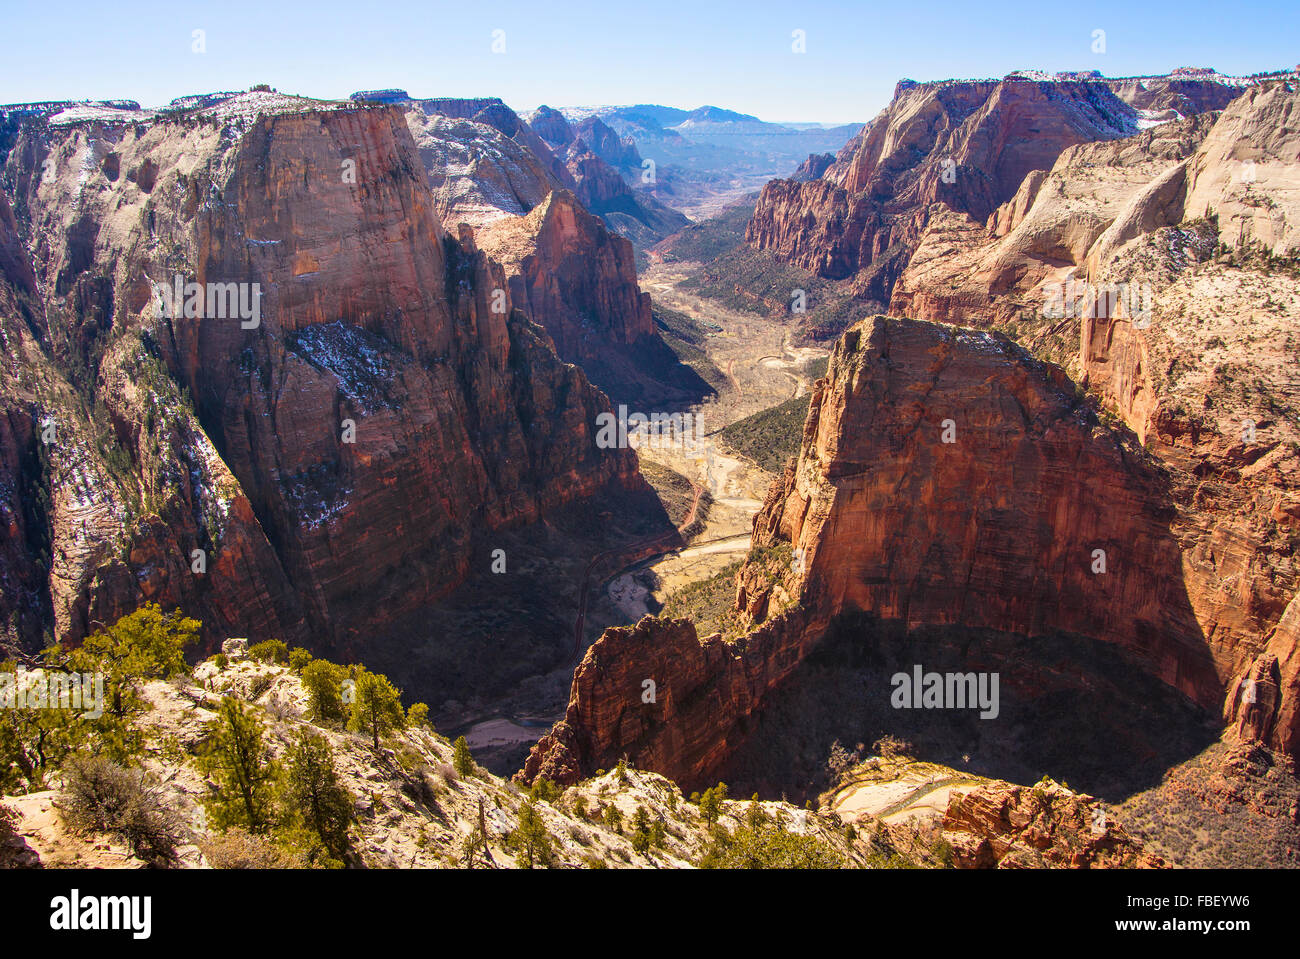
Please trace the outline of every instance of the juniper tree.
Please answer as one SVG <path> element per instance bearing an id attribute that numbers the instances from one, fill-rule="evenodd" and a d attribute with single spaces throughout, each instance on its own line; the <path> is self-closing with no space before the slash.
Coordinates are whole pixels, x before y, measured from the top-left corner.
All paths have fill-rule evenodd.
<path id="1" fill-rule="evenodd" d="M 342 697 L 342 683 L 347 674 L 342 667 L 323 659 L 315 659 L 304 665 L 301 671 L 302 684 L 308 695 L 309 714 L 314 721 L 319 722 L 341 721 L 348 716 Z"/>
<path id="2" fill-rule="evenodd" d="M 429 708 L 427 704 L 423 703 L 414 703 L 407 711 L 406 721 L 408 727 L 419 729 L 422 728 L 432 728 L 431 724 L 428 718 Z"/>
<path id="3" fill-rule="evenodd" d="M 517 828 L 510 834 L 509 845 L 516 850 L 516 864 L 531 869 L 538 865 L 549 866 L 552 859 L 551 837 L 545 827 L 544 821 L 532 801 L 528 799 L 520 808 Z"/>
<path id="4" fill-rule="evenodd" d="M 458 775 L 463 778 L 467 778 L 473 775 L 476 769 L 466 738 L 462 735 L 455 741 L 453 749 L 453 765 Z"/>

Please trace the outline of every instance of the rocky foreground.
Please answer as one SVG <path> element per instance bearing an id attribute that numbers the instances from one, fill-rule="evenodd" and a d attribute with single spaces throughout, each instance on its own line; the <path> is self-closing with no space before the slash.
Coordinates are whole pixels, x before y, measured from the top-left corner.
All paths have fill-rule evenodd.
<path id="1" fill-rule="evenodd" d="M 836 812 L 828 801 L 802 808 L 784 801 L 740 801 L 716 792 L 688 799 L 676 784 L 660 775 L 619 763 L 561 789 L 544 782 L 530 790 L 458 761 L 453 744 L 418 719 L 385 735 L 378 750 L 368 736 L 313 717 L 301 670 L 248 657 L 238 640 L 188 674 L 142 684 L 143 773 L 152 786 L 151 805 L 172 815 L 178 843 L 166 858 L 145 853 L 120 832 L 83 827 L 72 820 L 64 775 L 53 774 L 46 789 L 1 798 L 0 866 L 39 868 L 282 868 L 309 865 L 299 852 L 269 837 L 217 826 L 207 811 L 214 783 L 201 758 L 223 703 L 235 699 L 258 717 L 268 762 L 283 764 L 304 731 L 328 742 L 338 783 L 350 799 L 347 865 L 363 868 L 670 868 L 761 866 L 855 868 L 1162 865 L 1158 859 L 1142 856 L 1116 823 L 1097 830 L 1096 801 L 1053 784 L 1031 791 L 992 781 L 953 803 L 940 827 L 888 823 L 877 817 Z"/>

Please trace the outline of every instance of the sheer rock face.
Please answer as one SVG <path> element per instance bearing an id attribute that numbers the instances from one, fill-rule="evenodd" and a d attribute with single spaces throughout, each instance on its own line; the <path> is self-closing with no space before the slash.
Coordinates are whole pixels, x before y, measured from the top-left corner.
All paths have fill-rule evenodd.
<path id="1" fill-rule="evenodd" d="M 1139 110 L 1164 109 L 1172 119 L 1175 107 L 1188 114 L 1222 106 L 1240 89 L 1211 81 L 1171 81 L 1154 77 L 1144 85 L 1128 81 L 1007 79 L 1000 81 L 960 81 L 900 84 L 893 102 L 848 145 L 818 179 L 806 182 L 774 181 L 765 186 L 746 233 L 749 244 L 832 280 L 853 278 L 857 294 L 886 303 L 901 267 L 890 262 L 889 252 L 905 261 L 918 244 L 935 205 L 984 222 L 1000 205 L 1012 199 L 1030 171 L 1050 169 L 1063 150 L 1081 143 L 1130 136 L 1139 131 Z"/>
<path id="2" fill-rule="evenodd" d="M 1126 649 L 1154 675 L 1203 704 L 1217 709 L 1222 690 L 1209 650 L 1188 601 L 1164 475 L 1155 462 L 1091 416 L 1060 369 L 1045 366 L 1002 337 L 925 323 L 874 318 L 846 332 L 834 350 L 828 379 L 817 386 L 799 462 L 754 521 L 757 546 L 783 540 L 802 550 L 806 569 L 803 595 L 827 611 L 861 609 L 914 626 L 952 624 L 1033 635 L 1059 630 L 1114 643 Z"/>
<path id="3" fill-rule="evenodd" d="M 435 212 L 446 229 L 454 230 L 462 221 L 476 228 L 506 217 L 528 214 L 555 188 L 575 188 L 571 178 L 559 179 L 549 156 L 543 158 L 490 125 L 472 119 L 449 117 L 413 107 L 406 115 L 435 199 Z"/>
<path id="4" fill-rule="evenodd" d="M 1216 214 L 1222 241 L 1231 248 L 1245 242 L 1259 243 L 1276 255 L 1287 255 L 1300 249 L 1300 179 L 1296 173 L 1300 160 L 1300 92 L 1294 83 L 1279 82 L 1252 88 L 1226 107 L 1188 167 L 1184 204 L 1188 218 Z"/>
<path id="5" fill-rule="evenodd" d="M 590 151 L 581 140 L 565 141 L 557 157 L 541 136 L 498 101 L 414 101 L 405 114 L 434 192 L 436 216 L 449 231 L 466 222 L 478 232 L 478 239 L 507 270 L 514 302 L 551 335 L 563 360 L 580 365 L 591 380 L 616 400 L 645 404 L 695 402 L 709 387 L 677 360 L 652 326 L 648 296 L 639 291 L 634 253 L 624 236 L 640 240 L 659 229 L 654 238 L 675 231 L 688 222 L 673 210 L 648 207 L 614 168 Z M 573 136 L 562 114 L 541 111 L 533 120 L 548 136 Z"/>
<path id="6" fill-rule="evenodd" d="M 765 694 L 797 667 L 810 645 L 804 621 L 796 616 L 765 624 L 733 644 L 716 634 L 700 639 L 691 621 L 645 618 L 634 627 L 609 628 L 589 649 L 575 672 L 566 715 L 533 749 L 519 778 L 530 783 L 539 777 L 570 785 L 602 768 L 611 768 L 625 755 L 636 768 L 656 770 L 688 789 L 705 786 L 711 773 L 726 759 L 745 721 L 760 705 Z"/>
<path id="7" fill-rule="evenodd" d="M 800 457 L 771 490 L 753 525 L 757 555 L 738 574 L 737 610 L 752 626 L 735 644 L 697 637 L 687 623 L 644 620 L 633 630 L 607 630 L 576 672 L 566 718 L 535 748 L 522 775 L 571 781 L 623 756 L 688 783 L 707 783 L 766 696 L 787 678 L 840 612 L 859 610 L 912 627 L 955 625 L 1033 636 L 1071 634 L 1116 645 L 1129 661 L 1208 710 L 1217 712 L 1235 678 L 1248 668 L 1256 682 L 1247 705 L 1227 718 L 1274 746 L 1294 751 L 1296 740 L 1295 609 L 1278 621 L 1288 592 L 1258 589 L 1240 606 L 1218 579 L 1241 557 L 1239 530 L 1189 518 L 1180 474 L 1143 450 L 1128 431 L 1103 425 L 1061 368 L 1040 362 L 1002 336 L 924 322 L 875 317 L 845 332 L 813 394 Z M 789 570 L 773 571 L 762 555 L 787 542 L 795 551 Z M 645 679 L 655 679 L 660 699 L 653 707 L 639 698 Z M 1230 689 L 1227 702 L 1243 702 L 1242 689 Z"/>
<path id="8" fill-rule="evenodd" d="M 951 210 L 932 217 L 915 257 L 895 289 L 892 310 L 931 319 L 1015 328 L 1023 342 L 1058 348 L 1078 380 L 1096 392 L 1167 465 L 1178 515 L 1173 526 L 1183 551 L 1188 595 L 1204 635 L 1212 637 L 1217 666 L 1228 692 L 1223 714 L 1243 735 L 1294 752 L 1298 745 L 1294 712 L 1300 678 L 1293 614 L 1284 615 L 1300 588 L 1294 544 L 1300 510 L 1300 361 L 1292 340 L 1299 317 L 1294 276 L 1261 260 L 1294 252 L 1300 135 L 1293 124 L 1300 98 L 1293 85 L 1278 81 L 1249 89 L 1219 113 L 1170 122 L 1121 141 L 1081 145 L 1065 151 L 1049 173 L 1028 176 L 1014 199 L 989 218 L 989 230 Z M 1135 301 L 1071 316 L 1043 316 L 1052 284 L 1123 285 L 1140 295 L 1143 315 L 1134 315 Z M 1259 702 L 1241 703 L 1252 678 Z M 1250 392 L 1233 385 L 1240 375 L 1254 384 Z"/>
<path id="9" fill-rule="evenodd" d="M 235 622 L 251 637 L 328 638 L 379 623 L 441 596 L 463 576 L 473 531 L 536 521 L 554 506 L 591 495 L 609 483 L 639 483 L 632 453 L 595 447 L 595 418 L 609 402 L 550 350 L 545 335 L 495 293 L 506 288 L 505 276 L 464 235 L 449 237 L 439 223 L 417 149 L 398 107 L 214 115 L 203 113 L 150 123 L 80 124 L 28 130 L 7 161 L 51 333 L 50 350 L 69 375 L 89 385 L 121 449 L 113 458 L 58 382 L 28 404 L 28 415 L 67 414 L 67 444 L 51 452 L 53 501 L 48 520 L 55 558 L 49 576 L 57 635 L 70 639 L 147 599 L 183 605 L 217 635 Z M 148 283 L 171 283 L 176 273 L 193 282 L 258 284 L 261 319 L 159 317 Z M 191 572 L 191 549 L 206 551 L 206 574 Z M 192 397 L 195 416 L 176 395 L 172 380 Z M 16 442 L 32 455 L 26 431 Z"/>
<path id="10" fill-rule="evenodd" d="M 485 252 L 503 267 L 512 300 L 546 330 L 562 360 L 581 365 L 593 382 L 618 402 L 639 403 L 641 409 L 659 408 L 658 404 L 696 399 L 709 388 L 692 371 L 682 366 L 659 337 L 652 323 L 650 295 L 638 290 L 633 249 L 629 241 L 608 231 L 569 191 L 556 191 L 526 216 L 500 220 L 480 230 L 476 238 Z"/>
<path id="11" fill-rule="evenodd" d="M 653 333 L 649 294 L 640 293 L 635 281 L 635 266 L 630 242 L 609 234 L 571 193 L 556 191 L 526 217 L 503 222 L 480 232 L 479 244 L 510 275 L 512 299 L 527 308 L 549 332 L 563 358 L 575 363 L 605 342 L 625 346 Z"/>

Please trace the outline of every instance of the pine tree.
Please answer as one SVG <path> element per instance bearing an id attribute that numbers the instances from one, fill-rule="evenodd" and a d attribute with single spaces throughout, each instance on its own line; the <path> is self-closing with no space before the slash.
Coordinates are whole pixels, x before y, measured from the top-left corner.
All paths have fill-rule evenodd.
<path id="1" fill-rule="evenodd" d="M 255 833 L 263 832 L 270 826 L 274 784 L 279 776 L 279 766 L 272 758 L 263 738 L 263 725 L 254 713 L 233 697 L 225 697 L 216 718 L 208 727 L 209 734 L 200 751 L 200 767 L 213 781 L 209 805 L 215 825 L 219 827 L 242 826 Z"/>
<path id="2" fill-rule="evenodd" d="M 407 726 L 415 729 L 426 728 L 432 729 L 432 727 L 428 718 L 429 708 L 427 704 L 423 703 L 415 703 L 407 710 Z"/>
<path id="3" fill-rule="evenodd" d="M 454 742 L 453 765 L 458 775 L 464 779 L 474 775 L 476 767 L 467 742 L 463 734 Z"/>
<path id="4" fill-rule="evenodd" d="M 330 722 L 343 720 L 347 714 L 342 698 L 342 682 L 347 673 L 342 667 L 322 659 L 315 659 L 304 665 L 301 672 L 302 683 L 308 694 L 310 717 L 317 722 Z"/>
<path id="5" fill-rule="evenodd" d="M 722 811 L 722 804 L 727 798 L 727 787 L 725 783 L 720 783 L 716 786 L 708 788 L 700 799 L 699 805 L 702 818 L 709 823 L 715 823 Z"/>
<path id="6" fill-rule="evenodd" d="M 552 857 L 551 838 L 545 827 L 544 821 L 532 801 L 528 800 L 520 807 L 518 826 L 511 834 L 509 843 L 516 851 L 516 863 L 522 867 L 532 869 L 539 865 L 549 867 Z"/>
<path id="7" fill-rule="evenodd" d="M 350 846 L 348 831 L 354 817 L 354 799 L 339 782 L 329 741 L 318 734 L 303 730 L 289 752 L 282 802 L 287 813 L 294 818 L 300 817 L 304 825 L 313 832 L 328 855 L 335 860 L 344 861 Z"/>
<path id="8" fill-rule="evenodd" d="M 652 837 L 650 816 L 644 806 L 638 805 L 633 820 L 634 831 L 632 838 L 633 850 L 644 855 L 649 849 L 652 842 Z"/>
<path id="9" fill-rule="evenodd" d="M 400 693 L 384 675 L 359 669 L 356 677 L 355 696 L 348 725 L 349 730 L 371 732 L 375 751 L 379 749 L 380 736 L 405 727 L 407 720 L 400 701 Z"/>

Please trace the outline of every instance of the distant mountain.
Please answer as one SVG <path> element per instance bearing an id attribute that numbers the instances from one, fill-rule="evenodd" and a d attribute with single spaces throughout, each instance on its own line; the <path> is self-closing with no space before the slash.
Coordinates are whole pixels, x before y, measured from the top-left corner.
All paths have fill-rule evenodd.
<path id="1" fill-rule="evenodd" d="M 642 158 L 655 162 L 655 198 L 694 217 L 709 214 L 725 203 L 762 186 L 768 179 L 791 176 L 813 154 L 836 153 L 863 128 L 860 123 L 829 127 L 814 123 L 777 124 L 710 104 L 689 110 L 659 105 L 639 104 L 630 106 L 606 106 L 571 108 L 560 111 L 572 124 L 600 122 L 634 145 Z"/>
<path id="2" fill-rule="evenodd" d="M 591 116 L 573 124 L 560 112 L 543 105 L 527 117 L 527 125 L 564 166 L 574 185 L 574 191 L 585 207 L 602 218 L 611 229 L 632 241 L 639 251 L 664 239 L 688 225 L 687 217 L 655 198 L 653 181 L 648 187 L 642 180 L 642 159 L 633 141 L 624 138 L 597 117 Z"/>

